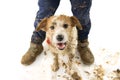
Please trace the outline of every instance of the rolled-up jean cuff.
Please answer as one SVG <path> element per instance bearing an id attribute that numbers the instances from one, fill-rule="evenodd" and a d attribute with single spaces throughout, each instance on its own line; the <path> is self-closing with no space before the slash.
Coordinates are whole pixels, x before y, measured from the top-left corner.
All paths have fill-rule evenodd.
<path id="1" fill-rule="evenodd" d="M 31 38 L 31 42 L 37 44 L 42 44 L 43 40 L 44 42 L 45 36 L 45 32 L 41 31 L 38 32 L 34 31 L 32 37 Z"/>

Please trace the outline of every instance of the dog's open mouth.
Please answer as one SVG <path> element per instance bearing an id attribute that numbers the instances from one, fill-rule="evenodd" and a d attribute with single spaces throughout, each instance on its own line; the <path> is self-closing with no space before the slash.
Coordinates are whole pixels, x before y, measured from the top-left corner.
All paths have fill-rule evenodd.
<path id="1" fill-rule="evenodd" d="M 57 47 L 59 50 L 63 50 L 66 46 L 66 43 L 57 43 Z"/>

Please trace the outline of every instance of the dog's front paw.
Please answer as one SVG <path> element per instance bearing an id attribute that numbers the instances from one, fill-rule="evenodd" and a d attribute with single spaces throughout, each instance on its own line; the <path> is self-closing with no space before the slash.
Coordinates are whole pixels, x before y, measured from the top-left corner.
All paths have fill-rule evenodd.
<path id="1" fill-rule="evenodd" d="M 52 71 L 56 72 L 59 68 L 59 66 L 57 62 L 55 62 L 51 67 Z"/>

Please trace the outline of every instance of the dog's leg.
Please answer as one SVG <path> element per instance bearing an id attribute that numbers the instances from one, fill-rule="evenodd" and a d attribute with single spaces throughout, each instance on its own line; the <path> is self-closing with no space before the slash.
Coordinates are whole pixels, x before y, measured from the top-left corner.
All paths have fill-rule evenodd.
<path id="1" fill-rule="evenodd" d="M 52 71 L 56 72 L 59 68 L 58 55 L 57 53 L 53 53 L 54 57 L 54 62 L 52 66 L 51 65 Z"/>
<path id="2" fill-rule="evenodd" d="M 72 53 L 70 53 L 68 54 L 69 58 L 69 61 L 71 61 L 71 63 L 74 56 Z"/>

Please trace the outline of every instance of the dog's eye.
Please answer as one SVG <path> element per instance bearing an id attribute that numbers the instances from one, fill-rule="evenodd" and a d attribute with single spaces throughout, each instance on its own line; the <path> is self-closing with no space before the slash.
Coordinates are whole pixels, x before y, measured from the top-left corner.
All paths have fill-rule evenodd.
<path id="1" fill-rule="evenodd" d="M 68 27 L 68 24 L 64 24 L 63 27 L 66 28 Z"/>
<path id="2" fill-rule="evenodd" d="M 54 28 L 54 26 L 51 26 L 50 29 L 53 30 Z"/>

